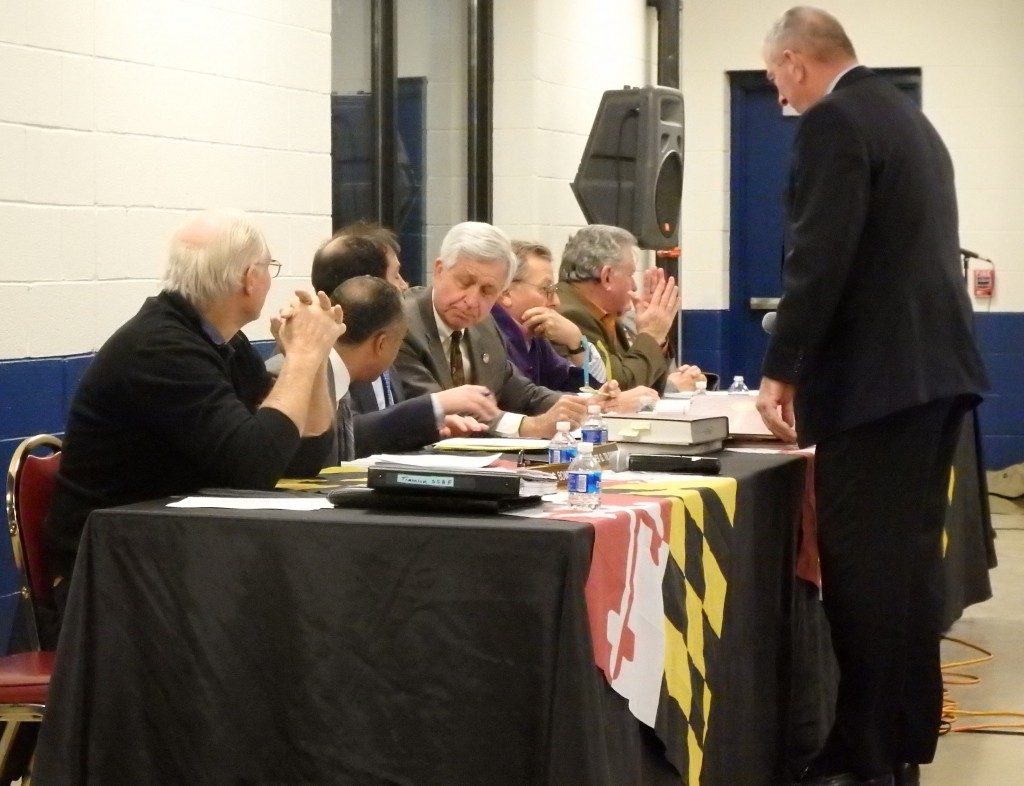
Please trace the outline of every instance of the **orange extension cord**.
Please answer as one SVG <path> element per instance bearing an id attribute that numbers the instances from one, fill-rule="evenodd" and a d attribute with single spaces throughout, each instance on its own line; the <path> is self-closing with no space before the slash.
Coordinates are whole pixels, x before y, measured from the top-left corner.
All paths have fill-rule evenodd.
<path id="1" fill-rule="evenodd" d="M 942 665 L 944 690 L 942 717 L 940 727 L 940 735 L 955 732 L 974 732 L 983 730 L 1024 728 L 1024 722 L 991 723 L 970 725 L 954 725 L 960 718 L 991 717 L 1003 717 L 1024 718 L 1024 712 L 1014 711 L 971 711 L 960 709 L 958 703 L 950 697 L 948 687 L 972 685 L 980 683 L 979 677 L 954 670 L 990 661 L 994 657 L 992 653 L 972 643 L 944 635 L 945 640 L 959 644 L 981 654 L 981 656 Z"/>

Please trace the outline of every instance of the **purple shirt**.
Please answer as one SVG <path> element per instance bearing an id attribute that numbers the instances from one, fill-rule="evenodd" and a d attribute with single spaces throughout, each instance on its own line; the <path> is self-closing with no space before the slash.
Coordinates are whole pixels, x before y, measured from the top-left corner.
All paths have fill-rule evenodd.
<path id="1" fill-rule="evenodd" d="M 504 339 L 509 359 L 522 374 L 536 384 L 555 390 L 577 393 L 584 382 L 584 370 L 559 355 L 548 340 L 540 337 L 525 336 L 521 327 L 500 304 L 494 304 L 491 313 Z"/>

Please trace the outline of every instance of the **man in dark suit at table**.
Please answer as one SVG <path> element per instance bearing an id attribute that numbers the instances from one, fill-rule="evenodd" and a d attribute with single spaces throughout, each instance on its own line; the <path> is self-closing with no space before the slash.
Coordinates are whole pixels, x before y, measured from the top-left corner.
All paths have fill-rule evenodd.
<path id="1" fill-rule="evenodd" d="M 835 720 L 826 744 L 800 782 L 823 785 L 916 783 L 920 764 L 933 760 L 940 720 L 942 692 L 939 655 L 942 606 L 942 532 L 953 451 L 964 413 L 977 404 L 988 382 L 973 338 L 971 309 L 960 274 L 957 206 L 951 158 L 938 134 L 918 108 L 893 85 L 858 64 L 853 47 L 838 21 L 819 9 L 799 7 L 786 12 L 767 35 L 763 50 L 768 76 L 778 89 L 780 102 L 801 112 L 791 167 L 783 295 L 764 361 L 758 405 L 767 426 L 783 440 L 816 445 L 815 482 L 824 605 L 841 674 Z"/>
<path id="2" fill-rule="evenodd" d="M 509 361 L 502 337 L 489 312 L 500 294 L 509 287 L 515 260 L 509 238 L 495 226 L 479 222 L 464 222 L 453 227 L 446 235 L 434 267 L 434 284 L 407 298 L 406 307 L 410 328 L 395 366 L 409 396 L 442 391 L 471 381 L 489 388 L 503 414 L 489 424 L 495 433 L 508 436 L 551 437 L 557 421 L 566 420 L 578 427 L 587 413 L 580 397 L 566 396 L 527 380 Z"/>
<path id="3" fill-rule="evenodd" d="M 407 398 L 390 364 L 374 377 L 364 379 L 353 376 L 348 386 L 349 398 L 346 402 L 352 420 L 354 453 L 343 460 L 381 453 L 393 453 L 415 450 L 444 437 L 461 436 L 486 430 L 485 423 L 497 415 L 497 407 L 482 386 L 465 385 L 451 390 Z M 397 241 L 389 230 L 379 225 L 361 222 L 341 229 L 318 249 L 313 258 L 311 277 L 317 291 L 334 292 L 338 286 L 356 276 L 369 275 L 385 280 L 402 293 L 409 287 L 401 276 Z M 336 392 L 343 393 L 345 370 L 338 367 L 341 363 L 338 353 L 331 353 Z"/>
<path id="4" fill-rule="evenodd" d="M 398 289 L 384 279 L 368 275 L 347 279 L 332 292 L 331 302 L 343 308 L 346 330 L 334 346 L 352 381 L 352 385 L 339 403 L 337 442 L 337 457 L 340 462 L 359 457 L 355 427 L 356 419 L 352 417 L 351 408 L 352 386 L 378 379 L 385 370 L 391 367 L 407 329 L 407 322 L 402 306 L 402 299 Z M 412 424 L 413 418 L 381 418 L 377 428 L 387 428 L 389 421 L 400 428 L 404 422 L 407 428 Z M 433 426 L 433 416 L 428 403 L 429 421 Z M 401 412 L 397 405 L 390 408 L 390 413 Z M 370 455 L 368 451 L 360 455 Z"/>

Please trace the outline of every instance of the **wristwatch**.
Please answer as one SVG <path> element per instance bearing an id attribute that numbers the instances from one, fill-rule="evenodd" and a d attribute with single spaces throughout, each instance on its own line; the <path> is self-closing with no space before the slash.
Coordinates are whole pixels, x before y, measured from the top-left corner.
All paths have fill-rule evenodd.
<path id="1" fill-rule="evenodd" d="M 568 354 L 572 355 L 582 353 L 585 351 L 585 345 L 581 342 L 579 346 L 575 348 L 567 348 Z"/>

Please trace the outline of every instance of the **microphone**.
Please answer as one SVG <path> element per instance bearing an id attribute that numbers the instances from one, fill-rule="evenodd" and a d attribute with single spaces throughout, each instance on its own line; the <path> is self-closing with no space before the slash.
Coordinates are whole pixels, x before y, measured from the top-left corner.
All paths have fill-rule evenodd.
<path id="1" fill-rule="evenodd" d="M 977 253 L 967 249 L 960 248 L 960 253 L 962 257 L 966 260 L 975 259 L 982 261 L 987 262 L 991 264 L 993 262 L 987 258 L 982 256 Z"/>
<path id="2" fill-rule="evenodd" d="M 761 325 L 765 333 L 772 335 L 774 331 L 775 324 L 777 317 L 777 312 L 772 311 L 765 314 L 761 321 Z"/>

